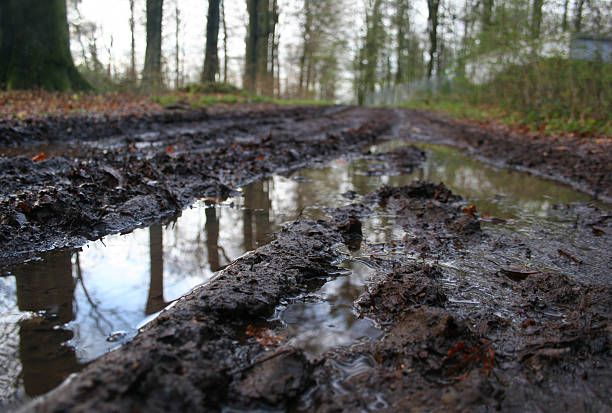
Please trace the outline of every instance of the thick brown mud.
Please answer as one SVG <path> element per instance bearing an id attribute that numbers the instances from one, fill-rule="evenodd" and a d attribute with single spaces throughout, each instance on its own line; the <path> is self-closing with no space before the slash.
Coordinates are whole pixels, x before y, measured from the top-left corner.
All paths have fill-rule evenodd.
<path id="1" fill-rule="evenodd" d="M 332 107 L 328 108 L 306 108 L 226 114 L 220 119 L 192 124 L 179 123 L 169 130 L 161 127 L 143 134 L 132 133 L 88 144 L 80 140 L 61 140 L 60 146 L 51 149 L 59 154 L 36 163 L 24 156 L 0 158 L 0 179 L 3 183 L 0 194 L 0 260 L 5 263 L 14 262 L 35 251 L 81 245 L 88 239 L 95 239 L 109 233 L 128 230 L 179 212 L 196 198 L 226 199 L 235 188 L 275 172 L 286 172 L 314 162 L 341 155 L 378 139 L 392 127 L 394 116 L 391 112 Z"/>
<path id="2" fill-rule="evenodd" d="M 439 182 L 416 181 L 406 185 L 400 179 L 426 160 L 427 147 L 402 146 L 386 151 L 360 151 L 364 146 L 393 137 L 405 140 L 470 144 L 471 134 L 409 111 L 334 107 L 289 109 L 212 115 L 206 121 L 177 119 L 162 129 L 137 123 L 115 132 L 119 134 L 76 144 L 74 135 L 57 134 L 53 141 L 34 147 L 18 146 L 28 156 L 14 156 L 14 149 L 3 148 L 0 201 L 0 266 L 20 262 L 46 249 L 82 245 L 86 240 L 172 218 L 196 198 L 213 204 L 236 194 L 239 187 L 272 174 L 286 173 L 334 159 L 340 165 L 358 157 L 367 168 L 353 172 L 351 179 L 382 177 L 368 191 L 338 193 L 319 221 L 301 208 L 270 243 L 233 261 L 213 277 L 167 308 L 127 343 L 96 360 L 52 392 L 22 407 L 21 411 L 394 411 L 607 411 L 612 399 L 611 341 L 612 223 L 608 209 L 585 202 L 548 205 L 550 220 L 523 222 L 504 210 L 489 216 Z M 299 328 L 325 331 L 324 319 L 289 329 L 296 304 L 307 313 L 320 288 L 351 276 L 345 264 L 367 266 L 367 283 L 349 285 L 350 294 L 335 298 L 356 326 L 349 341 L 308 347 Z M 520 164 L 540 172 L 565 160 L 571 173 L 559 172 L 557 177 L 584 184 L 586 192 L 608 193 L 605 177 L 593 182 L 586 177 L 591 154 L 584 153 L 545 164 Z M 497 160 L 513 155 L 497 137 L 485 136 L 476 153 Z M 605 175 L 605 154 L 596 154 L 596 173 Z M 60 310 L 53 325 L 60 329 L 71 318 Z M 52 156 L 37 163 L 29 159 L 41 149 Z M 495 190 L 483 204 L 496 211 Z M 371 234 L 379 230 L 391 233 L 381 242 Z M 15 277 L 26 277 L 27 268 Z M 535 149 L 526 144 L 525 153 Z"/>

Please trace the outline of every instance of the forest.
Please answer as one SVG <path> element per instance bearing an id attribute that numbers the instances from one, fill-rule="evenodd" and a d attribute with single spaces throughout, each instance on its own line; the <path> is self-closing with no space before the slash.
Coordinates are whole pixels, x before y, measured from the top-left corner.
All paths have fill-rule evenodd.
<path id="1" fill-rule="evenodd" d="M 612 398 L 612 1 L 603 0 L 0 0 L 0 410 L 20 412 L 490 412 L 542 412 L 609 411 Z"/>
<path id="2" fill-rule="evenodd" d="M 426 106 L 474 117 L 493 117 L 530 127 L 573 132 L 610 131 L 610 111 L 612 7 L 608 1 L 591 0 L 507 1 L 432 1 L 388 0 L 352 2 L 346 1 L 282 1 L 208 2 L 195 22 L 199 27 L 187 29 L 185 22 L 193 4 L 178 0 L 129 2 L 129 15 L 121 17 L 124 24 L 124 51 L 113 51 L 113 34 L 109 39 L 95 17 L 81 14 L 82 0 L 69 0 L 65 11 L 62 0 L 54 5 L 25 7 L 27 3 L 7 2 L 1 15 L 12 17 L 5 24 L 0 82 L 4 89 L 40 88 L 49 90 L 92 89 L 100 92 L 181 90 L 186 91 L 232 92 L 238 88 L 264 99 Z M 37 20 L 36 11 L 53 17 L 48 26 L 20 33 L 13 29 Z M 72 66 L 69 50 L 78 62 L 78 77 Z M 27 41 L 32 47 L 29 57 L 25 57 Z M 200 48 L 185 50 L 189 41 Z M 69 33 L 62 32 L 68 15 Z M 229 102 L 243 100 L 232 96 L 224 98 Z M 35 49 L 50 41 L 51 48 Z M 167 97 L 161 100 L 166 103 L 174 99 Z M 226 16 L 226 8 L 235 14 Z"/>

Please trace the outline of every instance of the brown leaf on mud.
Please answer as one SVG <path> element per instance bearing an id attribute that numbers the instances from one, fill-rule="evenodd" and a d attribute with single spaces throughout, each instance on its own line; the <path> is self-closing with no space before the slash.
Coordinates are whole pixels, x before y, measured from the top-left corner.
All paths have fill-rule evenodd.
<path id="1" fill-rule="evenodd" d="M 560 255 L 570 259 L 575 262 L 579 264 L 582 264 L 583 261 L 578 258 L 572 254 L 565 251 L 561 249 L 558 249 L 558 252 Z"/>
<path id="2" fill-rule="evenodd" d="M 459 342 L 455 347 L 448 351 L 447 356 L 444 361 L 445 364 L 450 364 L 449 368 L 446 373 L 446 377 L 451 377 L 456 380 L 462 380 L 466 378 L 473 369 L 480 366 L 480 371 L 488 377 L 494 365 L 494 352 L 490 342 L 483 338 L 481 344 L 467 345 L 463 342 Z"/>
<path id="3" fill-rule="evenodd" d="M 520 266 L 513 266 L 509 268 L 500 268 L 501 274 L 506 276 L 514 281 L 518 282 L 524 280 L 530 275 L 538 274 L 540 272 L 537 270 L 532 270 L 526 267 Z"/>
<path id="4" fill-rule="evenodd" d="M 166 150 L 166 154 L 170 154 L 174 153 L 174 147 L 172 145 L 168 145 L 170 146 L 167 146 L 165 152 Z"/>
<path id="5" fill-rule="evenodd" d="M 599 236 L 603 235 L 607 232 L 602 228 L 597 226 L 592 226 L 592 230 L 594 234 L 594 235 Z"/>
<path id="6" fill-rule="evenodd" d="M 465 214 L 471 217 L 475 217 L 476 210 L 476 206 L 473 204 L 463 208 L 462 211 Z"/>
<path id="7" fill-rule="evenodd" d="M 116 169 L 110 166 L 106 165 L 101 167 L 101 170 L 115 179 L 117 182 L 116 186 L 121 187 L 125 186 L 125 179 L 121 173 Z"/>
<path id="8" fill-rule="evenodd" d="M 48 158 L 44 152 L 42 152 L 32 158 L 31 160 L 34 162 L 39 162 L 44 160 Z"/>
<path id="9" fill-rule="evenodd" d="M 246 336 L 253 338 L 260 344 L 264 346 L 279 345 L 285 338 L 277 335 L 268 329 L 264 327 L 260 328 L 255 327 L 251 325 L 248 325 L 246 331 Z"/>

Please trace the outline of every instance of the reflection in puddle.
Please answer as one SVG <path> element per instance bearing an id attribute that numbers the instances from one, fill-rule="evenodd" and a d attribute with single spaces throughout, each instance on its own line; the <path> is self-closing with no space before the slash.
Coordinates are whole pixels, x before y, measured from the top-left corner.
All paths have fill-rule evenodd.
<path id="1" fill-rule="evenodd" d="M 352 162 L 338 160 L 325 167 L 301 171 L 292 178 L 276 177 L 241 188 L 243 195 L 216 206 L 198 202 L 184 211 L 176 221 L 166 226 L 156 225 L 124 235 L 114 235 L 89 244 L 79 251 L 61 251 L 44 254 L 43 259 L 12 268 L 0 281 L 0 336 L 3 344 L 0 350 L 0 403 L 44 393 L 59 384 L 68 374 L 133 336 L 139 325 L 195 286 L 207 281 L 216 272 L 244 253 L 270 241 L 283 223 L 294 219 L 300 214 L 315 218 L 325 218 L 324 208 L 341 206 L 349 202 L 342 194 L 363 195 L 384 185 L 404 185 L 416 178 L 443 183 L 476 205 L 478 210 L 496 217 L 514 219 L 513 228 L 526 231 L 533 220 L 554 219 L 553 204 L 588 200 L 587 196 L 575 192 L 568 188 L 516 172 L 492 168 L 450 149 L 437 146 L 419 145 L 429 153 L 423 167 L 408 175 L 391 172 L 380 158 L 368 157 Z M 283 334 L 314 356 L 334 346 L 351 343 L 363 336 L 375 336 L 380 333 L 370 321 L 356 318 L 352 307 L 371 271 L 354 259 L 346 263 L 351 276 L 340 276 L 325 284 L 314 299 L 297 299 L 279 311 L 278 317 L 284 324 Z M 391 218 L 379 211 L 363 223 L 364 242 L 370 245 L 401 243 L 405 233 L 394 226 Z M 382 148 L 387 150 L 399 145 L 392 143 Z"/>
<path id="2" fill-rule="evenodd" d="M 278 335 L 288 338 L 290 344 L 300 347 L 310 356 L 315 357 L 334 347 L 352 344 L 362 337 L 378 337 L 382 332 L 370 320 L 357 317 L 353 310 L 353 302 L 363 293 L 365 284 L 375 271 L 360 262 L 347 262 L 346 267 L 351 271 L 347 274 L 338 276 L 325 284 L 315 295 L 295 299 L 289 304 L 278 308 L 275 318 L 279 320 L 284 326 L 277 331 Z"/>

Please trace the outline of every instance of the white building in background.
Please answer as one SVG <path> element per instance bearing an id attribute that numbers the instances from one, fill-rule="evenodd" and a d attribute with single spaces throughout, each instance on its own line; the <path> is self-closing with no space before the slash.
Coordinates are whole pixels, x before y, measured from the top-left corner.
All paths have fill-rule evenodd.
<path id="1" fill-rule="evenodd" d="M 612 62 L 612 39 L 608 38 L 599 37 L 581 33 L 577 33 L 571 39 L 569 49 L 569 54 L 570 58 L 591 61 L 595 61 Z"/>

